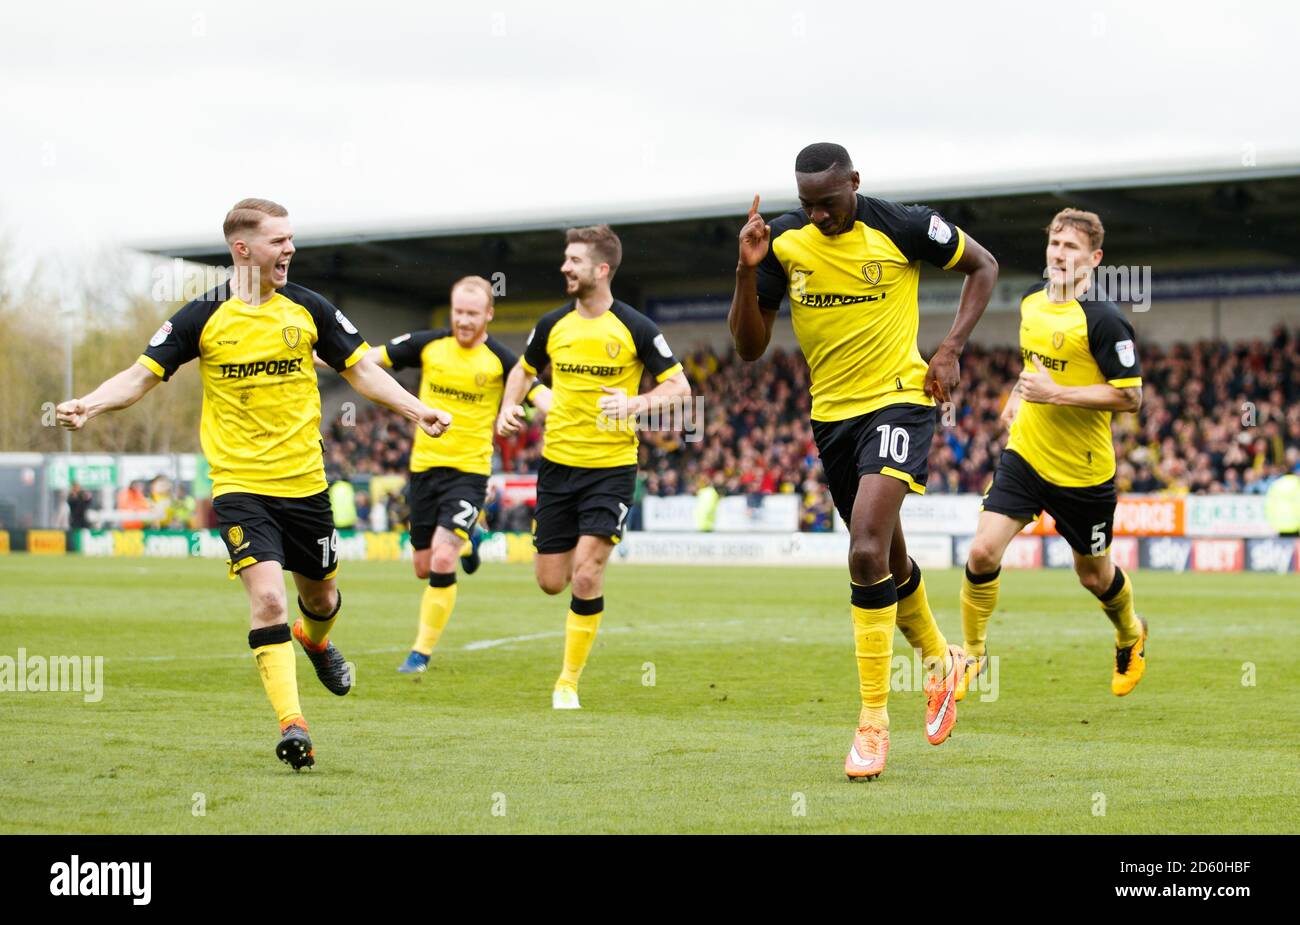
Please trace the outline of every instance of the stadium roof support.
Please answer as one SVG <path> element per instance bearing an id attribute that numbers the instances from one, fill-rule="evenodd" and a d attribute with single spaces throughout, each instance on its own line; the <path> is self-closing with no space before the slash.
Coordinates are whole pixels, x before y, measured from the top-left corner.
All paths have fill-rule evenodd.
<path id="1" fill-rule="evenodd" d="M 612 223 L 623 239 L 625 254 L 619 282 L 624 296 L 726 287 L 735 263 L 736 236 L 749 194 L 708 201 L 615 206 L 599 211 L 551 212 L 469 220 L 450 218 L 411 228 L 391 227 L 299 235 L 294 277 L 330 293 L 425 305 L 442 300 L 452 280 L 467 274 L 505 273 L 510 297 L 541 299 L 558 297 L 562 228 L 599 221 Z M 1106 225 L 1107 261 L 1172 270 L 1203 269 L 1226 266 L 1296 266 L 1300 245 L 1300 163 L 1265 168 L 1203 169 L 1069 179 L 1000 179 L 951 185 L 933 184 L 863 191 L 904 202 L 925 202 L 937 208 L 992 250 L 1006 269 L 1035 274 L 1041 270 L 1044 226 L 1054 212 L 1069 204 L 1098 211 Z M 199 245 L 167 244 L 145 247 L 151 253 L 222 265 L 229 259 L 221 241 Z M 791 188 L 764 199 L 764 214 L 773 217 L 796 205 Z"/>

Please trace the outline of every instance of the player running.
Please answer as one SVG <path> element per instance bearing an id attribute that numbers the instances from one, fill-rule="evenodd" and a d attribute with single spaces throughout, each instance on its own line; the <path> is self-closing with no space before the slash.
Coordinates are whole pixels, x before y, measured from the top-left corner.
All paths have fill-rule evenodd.
<path id="1" fill-rule="evenodd" d="M 550 364 L 552 371 L 553 404 L 546 420 L 543 459 L 539 469 L 533 534 L 537 582 L 546 593 L 556 596 L 572 582 L 572 599 L 566 622 L 563 669 L 553 688 L 552 706 L 556 709 L 579 709 L 578 684 L 604 611 L 603 574 L 613 546 L 620 541 L 634 494 L 638 445 L 635 417 L 687 399 L 691 389 L 680 365 L 654 322 L 611 295 L 610 283 L 622 260 L 621 241 L 607 225 L 569 229 L 562 271 L 571 302 L 541 317 L 530 336 L 524 355 L 509 376 L 497 425 L 498 433 L 506 437 L 518 431 L 524 410 L 519 405 L 532 378 Z M 644 370 L 652 374 L 658 384 L 644 395 L 637 394 Z"/>
<path id="2" fill-rule="evenodd" d="M 448 413 L 425 406 L 366 356 L 370 348 L 349 320 L 322 296 L 288 281 L 288 268 L 295 251 L 292 228 L 285 207 L 263 199 L 244 199 L 227 214 L 223 228 L 235 268 L 232 281 L 185 305 L 155 333 L 139 360 L 86 395 L 57 406 L 59 424 L 76 431 L 99 414 L 128 407 L 187 362 L 198 357 L 204 393 L 200 443 L 212 470 L 213 505 L 229 555 L 229 575 L 241 577 L 251 605 L 249 642 L 262 682 L 281 726 L 276 755 L 297 770 L 314 764 L 314 751 L 299 701 L 283 571 L 293 572 L 301 615 L 292 629 L 326 689 L 345 696 L 352 687 L 351 669 L 328 637 L 342 607 L 337 585 L 337 542 L 324 474 L 320 429 L 321 407 L 312 348 L 362 395 L 413 420 L 432 438 L 442 434 L 452 422 Z"/>
<path id="3" fill-rule="evenodd" d="M 493 457 L 493 430 L 506 378 L 519 359 L 513 352 L 486 332 L 495 310 L 491 284 L 483 277 L 469 276 L 454 282 L 450 296 L 450 328 L 405 333 L 370 351 L 370 358 L 392 369 L 421 368 L 420 399 L 446 407 L 456 420 L 456 428 L 437 440 L 420 431 L 416 433 L 410 461 L 410 532 L 416 577 L 429 580 L 420 605 L 418 635 L 399 673 L 425 673 L 434 649 L 450 617 L 457 597 L 456 562 L 461 558 L 467 574 L 478 569 L 478 519 L 484 503 Z M 550 390 L 538 383 L 531 387 L 527 398 L 543 412 L 550 406 Z M 461 552 L 468 541 L 471 551 L 462 559 Z"/>
<path id="4" fill-rule="evenodd" d="M 728 321 L 738 354 L 746 361 L 756 361 L 765 352 L 782 298 L 789 296 L 794 331 L 809 365 L 813 432 L 835 504 L 850 530 L 851 607 L 862 704 L 854 740 L 844 765 L 849 779 L 875 778 L 883 771 L 889 746 L 888 688 L 895 624 L 926 662 L 926 735 L 933 745 L 945 742 L 955 721 L 954 687 L 965 659 L 960 647 L 948 645 L 930 611 L 919 567 L 908 555 L 898 513 L 908 491 L 924 493 L 935 420 L 934 399 L 944 400 L 959 378 L 959 355 L 984 310 L 997 277 L 997 263 L 983 247 L 928 207 L 903 205 L 858 194 L 859 175 L 842 145 L 818 142 L 801 150 L 794 165 L 801 208 L 765 225 L 756 196 L 740 236 L 736 286 Z M 927 365 L 917 350 L 918 312 L 917 290 L 921 261 L 967 274 L 953 328 Z"/>
<path id="5" fill-rule="evenodd" d="M 1094 289 L 1093 270 L 1101 262 L 1104 228 L 1097 214 L 1070 208 L 1060 211 L 1047 227 L 1047 285 L 1036 285 L 1021 301 L 1020 347 L 1025 366 L 1001 417 L 1011 434 L 985 499 L 967 561 L 959 599 L 968 662 L 957 690 L 958 701 L 986 666 L 986 627 L 998 596 L 1001 561 L 1009 542 L 1045 509 L 1056 519 L 1056 529 L 1072 547 L 1075 570 L 1081 584 L 1097 597 L 1116 630 L 1116 654 L 1110 689 L 1120 697 L 1132 691 L 1144 674 L 1147 626 L 1135 613 L 1131 582 L 1110 557 L 1117 494 L 1114 479 L 1116 463 L 1110 425 L 1113 412 L 1137 412 L 1141 404 L 1141 376 L 1133 329 L 1118 307 Z"/>

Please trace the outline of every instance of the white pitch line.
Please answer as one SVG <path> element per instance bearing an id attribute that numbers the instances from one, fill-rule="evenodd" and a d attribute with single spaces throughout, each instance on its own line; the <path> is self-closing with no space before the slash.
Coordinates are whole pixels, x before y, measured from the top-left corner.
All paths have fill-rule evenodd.
<path id="1" fill-rule="evenodd" d="M 252 657 L 252 652 L 238 653 L 214 653 L 191 655 L 111 656 L 105 659 L 110 662 L 166 662 L 188 660 L 246 659 Z M 616 626 L 603 629 L 601 634 L 636 632 L 642 630 L 658 630 L 688 628 L 703 628 L 754 623 L 763 621 L 730 620 L 709 622 L 695 621 L 659 624 L 642 624 L 632 627 Z M 473 641 L 459 647 L 464 651 L 481 651 L 515 643 L 554 638 L 563 638 L 565 631 L 560 630 Z M 409 651 L 407 647 L 386 647 L 345 654 L 363 656 L 390 654 Z"/>

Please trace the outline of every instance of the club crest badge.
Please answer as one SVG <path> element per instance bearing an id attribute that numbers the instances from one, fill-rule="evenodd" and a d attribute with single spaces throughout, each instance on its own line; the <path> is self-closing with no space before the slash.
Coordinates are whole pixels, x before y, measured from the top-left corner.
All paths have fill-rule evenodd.
<path id="1" fill-rule="evenodd" d="M 882 267 L 880 263 L 874 261 L 862 265 L 861 272 L 867 283 L 874 286 L 880 282 L 882 275 Z"/>
<path id="2" fill-rule="evenodd" d="M 790 290 L 791 298 L 800 301 L 804 299 L 806 295 L 807 281 L 814 271 L 809 271 L 801 269 L 796 269 L 791 272 L 790 279 Z"/>
<path id="3" fill-rule="evenodd" d="M 1061 330 L 1053 333 L 1052 338 L 1052 342 L 1054 349 L 1060 350 L 1063 346 L 1065 341 L 1065 334 Z"/>
<path id="4" fill-rule="evenodd" d="M 238 547 L 242 542 L 244 535 L 242 527 L 238 525 L 234 525 L 228 529 L 228 537 L 232 546 Z"/>
<path id="5" fill-rule="evenodd" d="M 488 379 L 488 374 L 480 372 L 475 375 L 475 383 L 479 388 L 483 388 L 486 384 Z"/>
<path id="6" fill-rule="evenodd" d="M 295 326 L 288 326 L 282 329 L 284 341 L 289 348 L 293 349 L 297 347 L 301 339 L 301 329 Z"/>
<path id="7" fill-rule="evenodd" d="M 617 342 L 608 342 L 605 349 L 608 356 L 611 360 L 617 358 L 621 349 L 621 345 Z"/>

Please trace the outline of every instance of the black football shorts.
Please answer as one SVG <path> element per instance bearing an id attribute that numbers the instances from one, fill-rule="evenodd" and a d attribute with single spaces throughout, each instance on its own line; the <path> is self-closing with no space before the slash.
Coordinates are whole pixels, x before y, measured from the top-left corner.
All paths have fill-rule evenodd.
<path id="1" fill-rule="evenodd" d="M 246 566 L 263 561 L 278 561 L 284 569 L 312 580 L 323 580 L 333 577 L 337 571 L 337 537 L 328 492 L 302 498 L 284 498 L 233 491 L 214 498 L 213 507 L 218 519 L 219 531 L 228 549 L 231 578 Z"/>
<path id="2" fill-rule="evenodd" d="M 1016 452 L 1004 449 L 990 486 L 984 497 L 982 509 L 1017 519 L 1034 520 L 1045 510 L 1054 518 L 1057 532 L 1066 539 L 1073 550 L 1084 556 L 1105 555 L 1112 543 L 1117 493 L 1113 478 L 1099 485 L 1084 487 L 1063 487 L 1046 481 Z"/>
<path id="3" fill-rule="evenodd" d="M 537 501 L 533 524 L 533 541 L 537 552 L 543 554 L 567 552 L 575 547 L 580 535 L 600 536 L 615 544 L 621 541 L 626 517 L 632 503 L 636 477 L 636 465 L 601 468 L 574 467 L 543 459 L 539 468 L 537 483 Z"/>
<path id="4" fill-rule="evenodd" d="M 411 474 L 409 495 L 410 513 L 410 536 L 413 549 L 422 550 L 430 547 L 435 528 L 441 526 L 468 540 L 485 501 L 488 482 L 488 476 L 446 467 L 435 467 L 427 470 Z"/>
<path id="5" fill-rule="evenodd" d="M 842 519 L 849 525 L 860 480 L 865 475 L 878 473 L 900 479 L 915 492 L 923 494 L 928 477 L 928 461 L 937 411 L 935 407 L 913 404 L 896 404 L 845 420 L 830 422 L 812 421 L 813 433 L 833 500 Z"/>

